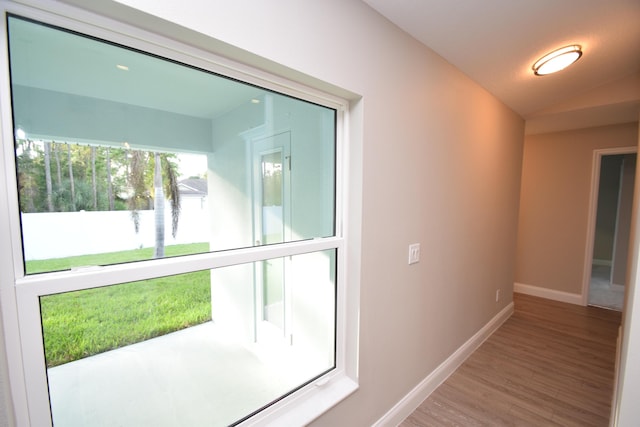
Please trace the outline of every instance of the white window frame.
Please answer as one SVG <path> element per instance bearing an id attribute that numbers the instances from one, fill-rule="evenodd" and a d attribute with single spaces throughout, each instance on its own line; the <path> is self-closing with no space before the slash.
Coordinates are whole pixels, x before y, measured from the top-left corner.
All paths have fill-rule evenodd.
<path id="1" fill-rule="evenodd" d="M 347 219 L 353 220 L 353 214 L 349 215 L 349 187 L 348 176 L 349 146 L 346 141 L 349 130 L 349 102 L 342 98 L 288 80 L 140 29 L 66 5 L 28 0 L 20 3 L 0 0 L 1 19 L 0 62 L 0 163 L 3 171 L 0 176 L 0 300 L 9 373 L 11 396 L 16 424 L 22 426 L 50 426 L 51 421 L 38 297 L 46 288 L 47 293 L 85 289 L 88 282 L 95 286 L 142 280 L 153 277 L 221 267 L 308 252 L 337 249 L 336 368 L 245 421 L 241 425 L 305 425 L 357 390 L 359 259 L 359 245 L 349 238 Z M 7 39 L 6 12 L 59 26 L 215 72 L 285 94 L 332 108 L 337 111 L 335 236 L 266 247 L 257 247 L 194 255 L 188 258 L 155 260 L 90 269 L 25 276 L 24 270 L 14 153 Z"/>

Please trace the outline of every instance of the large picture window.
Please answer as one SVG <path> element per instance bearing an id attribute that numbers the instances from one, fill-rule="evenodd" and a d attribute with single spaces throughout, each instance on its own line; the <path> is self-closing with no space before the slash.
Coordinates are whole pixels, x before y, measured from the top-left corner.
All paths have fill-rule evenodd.
<path id="1" fill-rule="evenodd" d="M 342 232 L 339 151 L 341 104 L 288 90 L 275 90 L 252 80 L 226 76 L 210 64 L 147 51 L 16 14 L 6 14 L 16 195 L 13 217 L 19 219 L 19 251 L 15 284 L 21 339 L 31 423 L 49 422 L 56 426 L 90 426 L 98 418 L 101 425 L 194 425 L 223 426 L 243 423 L 340 368 L 344 362 L 339 342 L 341 281 L 345 249 Z"/>

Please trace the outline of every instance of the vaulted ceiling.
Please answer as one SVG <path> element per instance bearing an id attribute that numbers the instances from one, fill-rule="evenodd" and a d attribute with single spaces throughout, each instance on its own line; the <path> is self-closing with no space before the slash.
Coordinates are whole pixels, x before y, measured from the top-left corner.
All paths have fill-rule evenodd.
<path id="1" fill-rule="evenodd" d="M 547 0 L 525 1 L 499 0 L 393 0 L 362 0 L 374 9 L 437 53 L 485 88 L 526 119 L 527 134 L 638 121 L 640 110 L 640 0 Z M 545 76 L 535 76 L 531 68 L 533 63 L 547 52 L 569 44 L 580 44 L 584 51 L 582 58 L 574 65 L 556 74 Z"/>

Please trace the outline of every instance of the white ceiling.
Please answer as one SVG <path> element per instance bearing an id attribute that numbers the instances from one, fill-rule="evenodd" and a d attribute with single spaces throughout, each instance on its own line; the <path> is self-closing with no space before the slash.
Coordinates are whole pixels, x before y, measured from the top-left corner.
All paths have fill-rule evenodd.
<path id="1" fill-rule="evenodd" d="M 527 120 L 527 133 L 534 133 L 636 121 L 640 112 L 640 0 L 376 0 L 362 0 L 374 9 L 437 53 L 496 96 Z M 580 44 L 583 48 L 583 56 L 576 64 L 556 74 L 542 77 L 533 75 L 531 66 L 537 59 L 554 49 L 570 44 Z"/>
<path id="2" fill-rule="evenodd" d="M 535 133 L 637 121 L 640 113 L 640 0 L 362 0 L 439 54 L 526 119 L 526 133 Z M 138 105 L 135 94 L 145 93 L 146 106 L 201 117 L 212 117 L 258 95 L 260 91 L 250 86 L 245 87 L 184 67 L 179 67 L 108 45 L 81 39 L 43 27 L 30 29 L 17 24 L 12 42 L 24 45 L 25 57 L 18 58 L 15 49 L 15 64 L 33 72 L 13 74 L 29 80 L 14 82 L 52 90 L 73 91 L 69 84 L 82 87 L 80 95 L 123 100 Z M 575 65 L 554 75 L 539 77 L 532 74 L 531 63 L 554 48 L 575 43 L 582 44 L 584 55 Z M 114 67 L 125 60 L 132 70 L 123 74 Z M 34 70 L 45 70 L 53 77 L 41 82 Z M 184 80 L 205 83 L 186 87 L 175 83 Z M 182 80 L 174 74 L 179 71 L 190 76 Z M 152 67 L 154 72 L 141 72 L 148 67 Z M 38 32 L 48 32 L 45 38 Z M 114 80 L 114 73 L 122 75 Z M 55 55 L 62 50 L 66 55 Z"/>

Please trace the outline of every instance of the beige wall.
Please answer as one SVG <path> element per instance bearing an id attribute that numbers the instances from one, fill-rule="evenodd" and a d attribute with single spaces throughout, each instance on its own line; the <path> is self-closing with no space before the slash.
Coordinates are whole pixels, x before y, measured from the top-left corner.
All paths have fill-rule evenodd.
<path id="1" fill-rule="evenodd" d="M 352 136 L 355 183 L 351 199 L 355 213 L 361 210 L 362 220 L 351 224 L 353 233 L 362 233 L 361 255 L 359 390 L 314 422 L 315 426 L 371 426 L 511 301 L 515 264 L 517 222 L 524 120 L 433 52 L 410 37 L 358 0 L 256 2 L 252 0 L 238 0 L 231 2 L 121 0 L 127 4 L 165 19 L 161 22 L 110 1 L 91 1 L 91 7 L 173 36 L 186 42 L 220 50 L 226 55 L 287 74 L 313 84 L 322 81 L 362 96 L 353 111 Z M 416 242 L 422 243 L 421 262 L 407 266 L 408 244 Z M 495 303 L 495 292 L 500 287 L 504 299 Z M 188 29 L 193 29 L 213 38 L 206 38 Z"/>
<path id="2" fill-rule="evenodd" d="M 529 136 L 525 137 L 522 176 L 522 182 L 515 282 L 575 294 L 581 294 L 587 241 L 587 225 L 590 199 L 593 152 L 596 148 L 631 147 L 637 145 L 637 123 L 627 124 Z"/>

